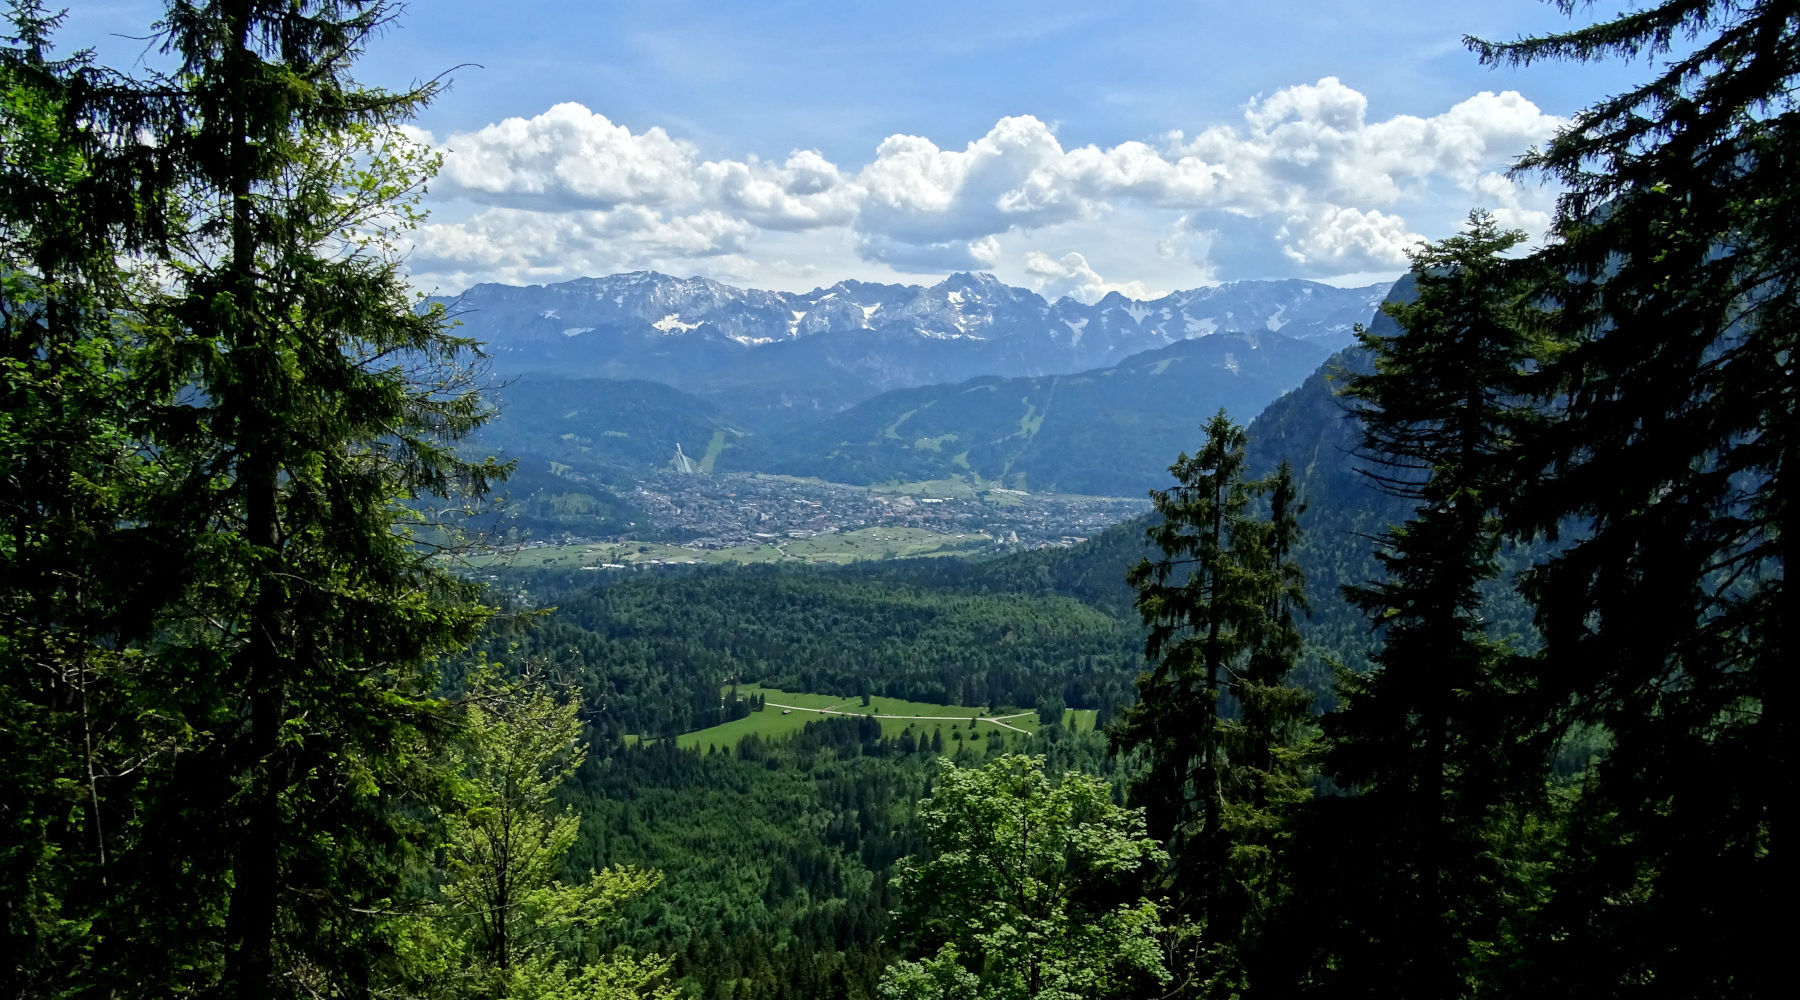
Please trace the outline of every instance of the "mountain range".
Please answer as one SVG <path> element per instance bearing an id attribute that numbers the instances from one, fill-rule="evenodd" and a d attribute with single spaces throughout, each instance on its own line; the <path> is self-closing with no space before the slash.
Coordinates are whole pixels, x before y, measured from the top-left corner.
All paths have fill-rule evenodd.
<path id="1" fill-rule="evenodd" d="M 1132 355 L 1220 332 L 1276 333 L 1336 350 L 1350 343 L 1354 324 L 1367 321 L 1386 292 L 1386 284 L 1347 289 L 1301 280 L 1245 281 L 1137 301 L 1112 293 L 1090 305 L 1067 297 L 1051 303 L 1030 290 L 1006 285 L 987 274 L 957 273 L 930 287 L 846 281 L 805 293 L 744 289 L 701 278 L 677 278 L 652 272 L 635 272 L 539 286 L 477 285 L 456 298 L 439 299 L 463 325 L 463 332 L 486 343 L 496 372 L 652 380 L 713 400 L 738 416 L 804 419 L 837 411 L 886 390 L 965 381 L 980 376 L 1018 377 L 1069 374 L 1111 366 Z"/>
<path id="2" fill-rule="evenodd" d="M 1242 424 L 1308 375 L 1331 353 L 1322 344 L 1266 333 L 1218 333 L 1135 354 L 1112 366 L 1075 374 L 1004 378 L 989 375 L 960 383 L 893 390 L 764 442 L 763 448 L 724 452 L 723 467 L 749 462 L 758 469 L 856 484 L 965 477 L 1031 491 L 1137 496 L 1168 481 L 1167 469 L 1179 453 L 1198 449 L 1203 419 L 1222 408 Z"/>
<path id="3" fill-rule="evenodd" d="M 1054 303 L 983 274 L 957 273 L 930 287 L 844 282 L 803 294 L 737 288 L 705 279 L 640 272 L 540 286 L 479 285 L 446 304 L 471 336 L 484 342 L 498 376 L 502 412 L 483 438 L 511 454 L 570 466 L 617 484 L 669 467 L 679 447 L 704 470 L 776 472 L 857 484 L 963 477 L 1012 488 L 1134 496 L 1165 481 L 1168 463 L 1197 444 L 1198 425 L 1221 406 L 1242 423 L 1304 379 L 1374 316 L 1388 286 L 1345 289 L 1297 280 L 1237 283 L 1138 301 L 1111 294 L 1092 305 L 1065 298 Z"/>

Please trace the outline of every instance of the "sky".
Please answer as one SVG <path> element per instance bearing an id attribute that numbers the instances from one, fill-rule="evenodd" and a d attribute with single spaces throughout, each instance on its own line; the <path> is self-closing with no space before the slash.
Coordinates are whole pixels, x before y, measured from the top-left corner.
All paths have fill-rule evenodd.
<path id="1" fill-rule="evenodd" d="M 1648 74 L 1644 64 L 1483 68 L 1463 44 L 1465 34 L 1499 40 L 1581 24 L 1536 0 L 1263 2 L 995 0 L 805 3 L 662 0 L 413 0 L 357 63 L 362 82 L 393 88 L 440 78 L 449 86 L 412 124 L 412 136 L 444 153 L 405 261 L 416 286 L 451 293 L 483 280 L 525 285 L 641 269 L 799 292 L 847 279 L 928 284 L 955 270 L 980 270 L 1046 295 L 1094 300 L 1112 289 L 1137 298 L 1240 279 L 1299 277 L 1350 285 L 1397 277 L 1417 242 L 1452 235 L 1474 207 L 1541 238 L 1556 194 L 1537 179 L 1508 177 L 1510 163 L 1584 106 Z M 147 31 L 162 6 L 153 0 L 82 0 L 70 8 L 62 43 L 94 46 L 102 62 L 125 70 L 157 59 Z"/>

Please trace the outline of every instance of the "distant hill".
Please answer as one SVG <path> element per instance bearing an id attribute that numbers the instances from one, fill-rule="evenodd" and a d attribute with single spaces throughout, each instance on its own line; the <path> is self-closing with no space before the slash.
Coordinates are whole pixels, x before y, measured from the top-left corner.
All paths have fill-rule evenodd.
<path id="1" fill-rule="evenodd" d="M 529 455 L 573 467 L 583 473 L 614 482 L 673 468 L 677 447 L 702 470 L 710 470 L 721 452 L 739 446 L 749 433 L 742 425 L 725 416 L 716 405 L 665 385 L 641 380 L 569 379 L 527 374 L 505 384 L 491 394 L 500 404 L 500 413 L 480 430 L 479 443 L 511 456 Z"/>
<path id="2" fill-rule="evenodd" d="M 721 459 L 724 467 L 754 469 L 860 484 L 965 476 L 1021 490 L 1137 496 L 1167 480 L 1167 468 L 1180 452 L 1198 447 L 1200 422 L 1221 406 L 1240 420 L 1248 420 L 1283 391 L 1299 383 L 1329 352 L 1323 345 L 1272 334 L 1219 334 L 1139 353 L 1114 366 L 1071 375 L 1016 378 L 981 377 L 961 383 L 894 390 Z"/>

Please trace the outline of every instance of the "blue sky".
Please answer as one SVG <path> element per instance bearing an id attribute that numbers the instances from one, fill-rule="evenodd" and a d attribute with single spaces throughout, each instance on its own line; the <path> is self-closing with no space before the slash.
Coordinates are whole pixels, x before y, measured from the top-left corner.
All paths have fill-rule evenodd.
<path id="1" fill-rule="evenodd" d="M 1413 241 L 1448 235 L 1472 206 L 1484 206 L 1537 235 L 1555 193 L 1503 176 L 1510 160 L 1580 107 L 1644 74 L 1646 67 L 1541 65 L 1522 70 L 1481 68 L 1461 44 L 1464 33 L 1502 39 L 1570 24 L 1553 6 L 1536 2 L 1142 3 L 1030 2 L 745 3 L 415 0 L 359 64 L 364 80 L 392 86 L 449 72 L 453 86 L 418 119 L 419 137 L 446 152 L 408 263 L 420 287 L 451 291 L 476 281 L 539 282 L 643 267 L 765 287 L 802 289 L 846 279 L 930 281 L 951 270 L 982 269 L 1049 295 L 1149 294 L 1239 278 L 1306 277 L 1351 284 L 1397 274 Z M 71 10 L 65 40 L 98 46 L 103 61 L 124 67 L 139 57 L 157 2 L 90 0 Z"/>

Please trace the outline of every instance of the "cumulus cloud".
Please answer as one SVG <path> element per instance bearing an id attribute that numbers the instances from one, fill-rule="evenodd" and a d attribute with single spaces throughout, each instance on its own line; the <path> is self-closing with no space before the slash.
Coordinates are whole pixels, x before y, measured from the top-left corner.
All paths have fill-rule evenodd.
<path id="1" fill-rule="evenodd" d="M 509 118 L 475 132 L 454 134 L 445 143 L 445 161 L 440 176 L 440 192 L 485 203 L 547 209 L 609 209 L 623 204 L 654 205 L 692 201 L 698 196 L 697 158 L 692 145 L 675 140 L 658 127 L 637 135 L 576 103 L 561 103 L 531 119 Z"/>
<path id="2" fill-rule="evenodd" d="M 578 104 L 560 104 L 531 119 L 514 118 L 444 139 L 445 166 L 434 196 L 461 199 L 484 209 L 468 221 L 425 229 L 420 255 L 480 271 L 483 254 L 496 269 L 543 269 L 559 253 L 571 261 L 677 259 L 753 253 L 760 234 L 813 234 L 821 246 L 850 247 L 860 259 L 910 274 L 976 267 L 997 270 L 1082 296 L 1110 288 L 1078 254 L 1055 257 L 1035 250 L 1008 257 L 1002 249 L 1053 229 L 1124 217 L 1152 219 L 1146 231 L 1116 234 L 1163 263 L 1186 258 L 1197 280 L 1209 280 L 1221 259 L 1257 259 L 1292 272 L 1320 276 L 1404 268 L 1404 251 L 1420 238 L 1410 214 L 1458 220 L 1471 204 L 1490 207 L 1504 223 L 1540 233 L 1548 221 L 1549 196 L 1521 188 L 1501 172 L 1515 154 L 1550 135 L 1560 123 L 1517 93 L 1480 92 L 1431 117 L 1402 115 L 1371 122 L 1365 97 L 1334 76 L 1251 99 L 1235 123 L 1155 139 L 1065 148 L 1050 125 L 1030 115 L 1009 116 L 958 149 L 906 133 L 885 138 L 860 168 L 835 164 L 815 150 L 796 150 L 780 160 L 703 158 L 697 148 L 655 127 L 637 134 Z"/>
<path id="3" fill-rule="evenodd" d="M 1388 270 L 1407 265 L 1406 252 L 1424 238 L 1408 230 L 1405 221 L 1397 216 L 1345 207 L 1324 207 L 1295 220 L 1277 233 L 1284 255 L 1308 271 L 1316 273 L 1344 273 Z"/>
<path id="4" fill-rule="evenodd" d="M 1088 304 L 1096 302 L 1110 292 L 1117 291 L 1128 298 L 1146 300 L 1158 298 L 1162 293 L 1149 290 L 1140 282 L 1111 283 L 1104 280 L 1079 252 L 1069 252 L 1056 259 L 1040 251 L 1029 251 L 1025 258 L 1025 269 L 1032 277 L 1032 289 L 1052 302 L 1066 296 Z"/>
<path id="5" fill-rule="evenodd" d="M 669 218 L 640 206 L 626 206 L 610 211 L 539 212 L 512 208 L 490 208 L 462 222 L 424 225 L 409 262 L 414 274 L 447 287 L 474 279 L 520 283 L 639 269 L 666 269 L 696 260 L 744 251 L 757 230 L 748 222 L 714 210 Z"/>
<path id="6" fill-rule="evenodd" d="M 877 147 L 875 158 L 858 176 L 867 193 L 858 221 L 859 229 L 895 240 L 922 244 L 974 238 L 1021 229 L 1031 229 L 1091 213 L 1093 206 L 1057 179 L 1057 167 L 1065 154 L 1050 128 L 1033 116 L 1002 118 L 987 134 L 959 151 L 941 150 L 925 137 L 892 135 Z"/>

